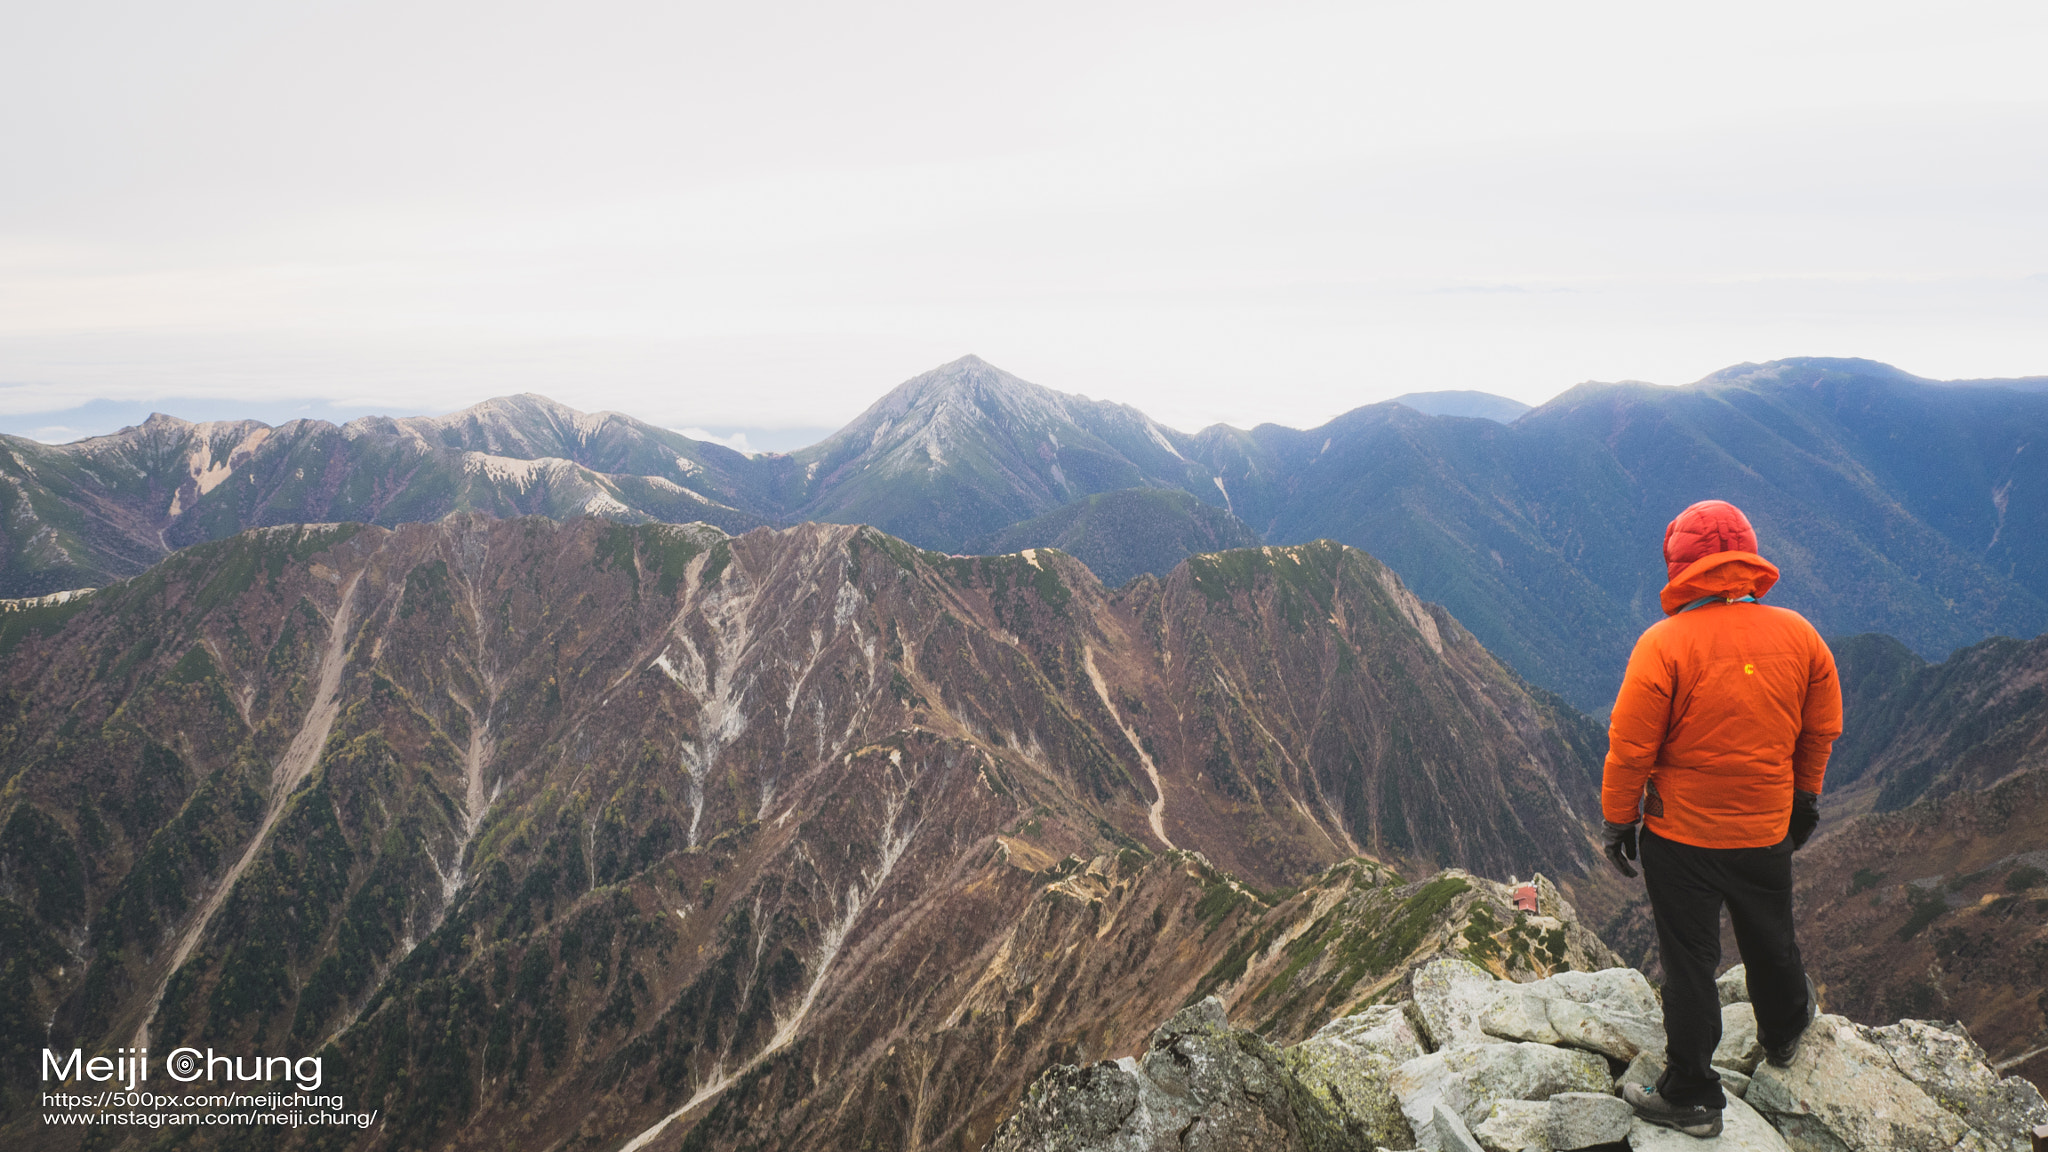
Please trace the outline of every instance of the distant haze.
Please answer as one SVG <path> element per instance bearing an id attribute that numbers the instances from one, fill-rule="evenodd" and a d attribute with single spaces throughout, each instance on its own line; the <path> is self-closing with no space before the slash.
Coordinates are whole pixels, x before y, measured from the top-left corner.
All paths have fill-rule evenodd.
<path id="1" fill-rule="evenodd" d="M 1801 355 L 1872 357 L 1932 378 L 2028 376 L 2048 362 L 2048 9 L 2038 4 L 1647 5 L 822 5 L 140 2 L 16 6 L 0 50 L 0 415 L 70 413 L 84 406 L 232 402 L 269 421 L 282 410 L 440 412 L 520 390 L 776 447 L 843 423 L 895 383 L 971 350 L 1047 386 L 1130 403 L 1176 428 L 1271 421 L 1299 427 L 1398 394 L 1477 390 L 1535 404 L 1584 379 L 1690 382 L 1728 363 Z"/>
<path id="2" fill-rule="evenodd" d="M 1394 401 L 1427 414 L 1489 419 L 1509 424 L 1533 406 L 1509 398 L 1472 390 L 1441 391 L 1409 393 L 1394 397 Z"/>

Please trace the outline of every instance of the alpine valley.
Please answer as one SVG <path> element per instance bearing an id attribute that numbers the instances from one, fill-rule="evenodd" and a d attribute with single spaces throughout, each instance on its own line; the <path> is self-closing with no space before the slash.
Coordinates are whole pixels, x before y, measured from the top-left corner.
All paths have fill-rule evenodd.
<path id="1" fill-rule="evenodd" d="M 1596 854 L 1603 707 L 1663 581 L 1655 540 L 1677 507 L 1711 494 L 1742 504 L 1785 574 L 1773 596 L 1837 638 L 1848 709 L 1819 836 L 1798 858 L 1801 936 L 1828 1009 L 1865 1024 L 1938 1017 L 1990 1069 L 2048 1076 L 2048 610 L 2048 395 L 2028 381 L 1932 382 L 1863 360 L 1799 360 L 1727 370 L 1687 388 L 1585 384 L 1534 410 L 1479 393 L 1425 393 L 1352 411 L 1320 428 L 1174 431 L 1127 407 L 1038 388 L 969 356 L 903 384 L 834 436 L 798 453 L 749 457 L 617 414 L 584 415 L 535 395 L 494 400 L 444 418 L 190 424 L 169 417 L 67 446 L 7 438 L 1 466 L 0 687 L 0 1145 L 11 1148 L 953 1149 L 1067 1147 L 1062 1110 L 1142 1055 L 1149 1092 L 1175 1044 L 1224 1046 L 1255 1080 L 1370 1024 L 1400 1030 L 1450 961 L 1519 983 L 1629 964 L 1657 976 L 1641 895 Z M 379 1118 L 369 1129 L 60 1127 L 41 1118 L 40 1051 L 190 1046 L 322 1056 L 326 1091 Z M 1437 1147 L 1435 1129 L 1395 1118 L 1383 1075 L 1364 1088 L 1387 1118 L 1302 1147 Z"/>

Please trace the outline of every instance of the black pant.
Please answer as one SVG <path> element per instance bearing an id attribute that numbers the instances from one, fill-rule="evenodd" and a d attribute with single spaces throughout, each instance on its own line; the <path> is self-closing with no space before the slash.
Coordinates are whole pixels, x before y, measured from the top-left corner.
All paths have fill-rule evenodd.
<path id="1" fill-rule="evenodd" d="M 1710 1059 L 1723 1033 L 1715 975 L 1720 959 L 1720 911 L 1726 903 L 1745 970 L 1761 1041 L 1767 1049 L 1792 1041 L 1807 1025 L 1808 987 L 1794 933 L 1790 838 L 1773 847 L 1722 849 L 1703 848 L 1658 837 L 1644 827 L 1640 837 L 1640 854 L 1664 969 L 1663 1003 L 1667 1036 L 1667 1069 L 1657 1084 L 1658 1094 L 1677 1106 L 1725 1107 L 1725 1098 Z"/>

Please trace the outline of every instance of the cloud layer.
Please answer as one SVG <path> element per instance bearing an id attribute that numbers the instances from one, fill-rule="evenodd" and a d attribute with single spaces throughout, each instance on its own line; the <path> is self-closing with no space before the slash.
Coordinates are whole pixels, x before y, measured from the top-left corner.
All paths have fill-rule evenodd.
<path id="1" fill-rule="evenodd" d="M 1725 364 L 1795 354 L 1865 355 L 1942 378 L 2048 372 L 2048 69 L 2048 12 L 2035 5 L 1720 6 L 1708 13 L 1625 5 L 1051 6 L 409 5 L 44 5 L 0 46 L 0 142 L 19 178 L 0 182 L 0 410 L 22 413 L 169 396 L 324 398 L 339 405 L 432 411 L 523 389 L 684 426 L 767 428 L 837 424 L 895 381 L 971 350 L 1048 385 L 1132 402 L 1180 427 L 1273 420 L 1299 425 L 1404 390 L 1474 387 L 1536 401 L 1586 377 L 1687 381 Z"/>

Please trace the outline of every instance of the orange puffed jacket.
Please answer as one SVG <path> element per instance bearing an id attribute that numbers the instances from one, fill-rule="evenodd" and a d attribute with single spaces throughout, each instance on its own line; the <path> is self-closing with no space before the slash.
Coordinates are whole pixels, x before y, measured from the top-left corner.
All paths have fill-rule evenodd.
<path id="1" fill-rule="evenodd" d="M 1633 823 L 1641 803 L 1647 827 L 1661 837 L 1701 847 L 1730 848 L 1774 846 L 1787 836 L 1794 789 L 1819 794 L 1831 745 L 1843 730 L 1841 694 L 1833 655 L 1811 624 L 1796 612 L 1741 599 L 1761 595 L 1776 583 L 1779 570 L 1754 552 L 1725 551 L 1704 556 L 1678 571 L 1661 593 L 1666 618 L 1645 631 L 1633 651 L 1612 715 L 1602 791 L 1603 814 L 1610 823 Z"/>

